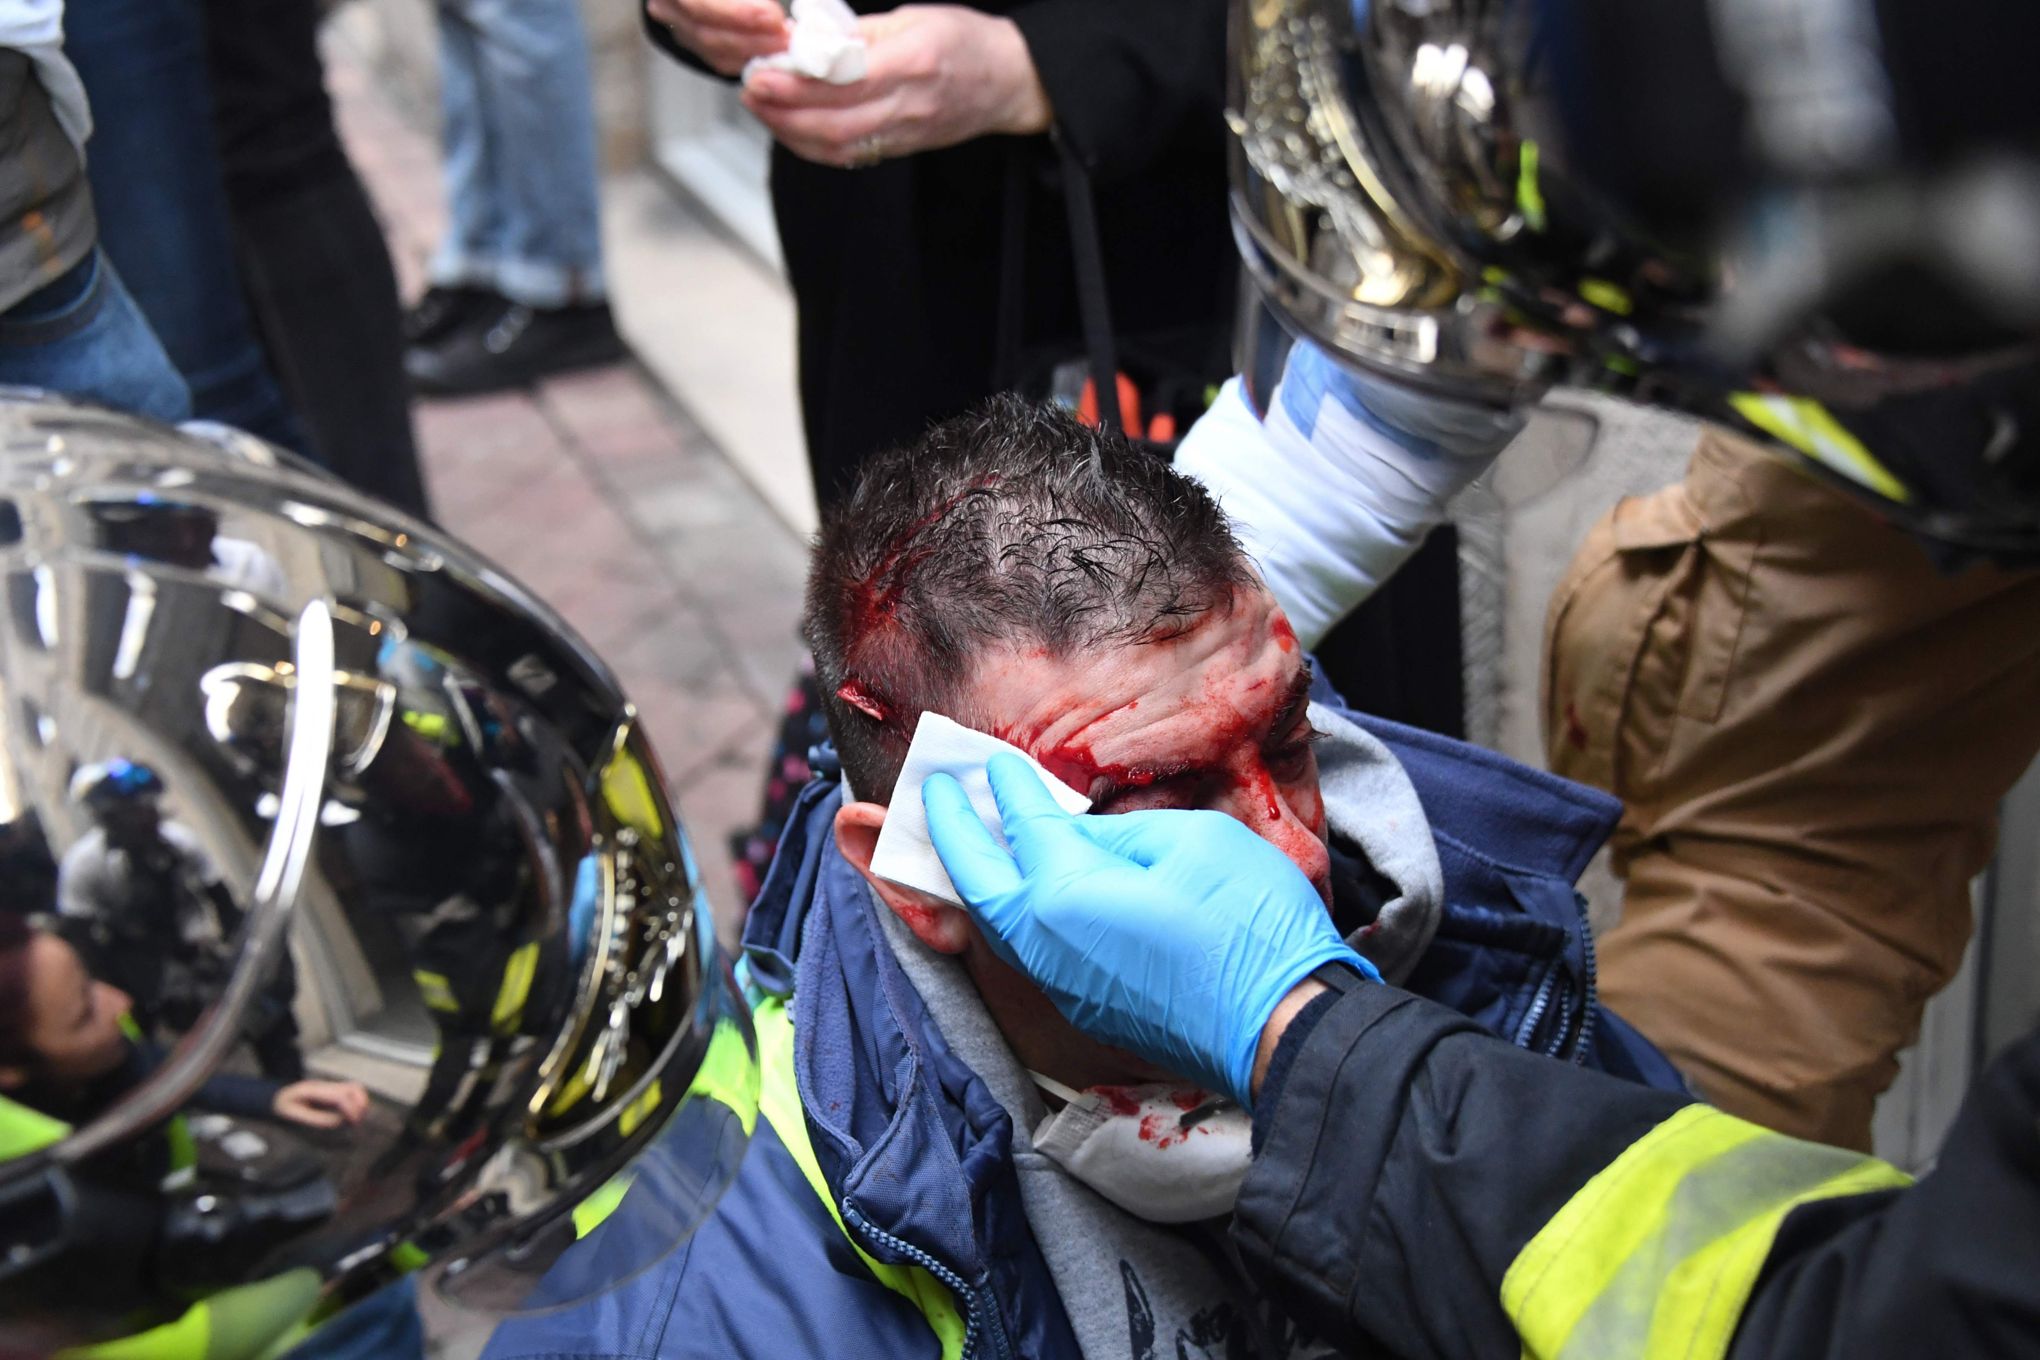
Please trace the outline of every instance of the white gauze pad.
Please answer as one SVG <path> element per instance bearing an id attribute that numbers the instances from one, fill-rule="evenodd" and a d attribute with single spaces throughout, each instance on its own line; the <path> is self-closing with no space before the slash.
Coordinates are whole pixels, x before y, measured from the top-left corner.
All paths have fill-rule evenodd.
<path id="1" fill-rule="evenodd" d="M 935 772 L 955 776 L 980 819 L 1002 847 L 1006 845 L 1002 819 L 986 776 L 986 762 L 998 752 L 1014 753 L 1033 767 L 1062 809 L 1076 815 L 1089 811 L 1091 801 L 1049 774 L 1032 756 L 997 738 L 963 726 L 932 711 L 921 714 L 871 860 L 871 872 L 896 884 L 923 891 L 959 907 L 964 905 L 929 838 L 921 790 L 924 781 Z"/>

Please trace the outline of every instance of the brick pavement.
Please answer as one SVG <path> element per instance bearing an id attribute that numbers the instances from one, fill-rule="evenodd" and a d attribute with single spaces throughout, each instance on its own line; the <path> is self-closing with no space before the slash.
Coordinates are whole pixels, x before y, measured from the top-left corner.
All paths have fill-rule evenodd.
<path id="1" fill-rule="evenodd" d="M 805 549 L 684 413 L 633 363 L 545 382 L 532 392 L 419 403 L 415 414 L 429 488 L 441 523 L 502 566 L 560 611 L 617 673 L 640 711 L 675 792 L 726 936 L 739 910 L 727 847 L 728 834 L 754 817 L 778 712 L 800 653 L 794 631 Z M 343 135 L 383 219 L 406 295 L 414 295 L 445 219 L 435 130 L 419 111 L 404 108 L 342 43 L 329 45 L 329 79 Z"/>

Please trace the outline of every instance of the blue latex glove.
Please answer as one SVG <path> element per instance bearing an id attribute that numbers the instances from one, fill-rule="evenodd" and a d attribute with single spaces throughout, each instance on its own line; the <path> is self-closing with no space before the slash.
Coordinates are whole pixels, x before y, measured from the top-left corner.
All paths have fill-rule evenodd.
<path id="1" fill-rule="evenodd" d="M 952 776 L 934 774 L 922 786 L 930 837 L 953 881 L 1000 956 L 1030 976 L 1076 1027 L 1246 1103 L 1259 1036 L 1278 1004 L 1297 983 L 1326 963 L 1344 962 L 1377 979 L 1376 971 L 1341 939 L 1314 887 L 1290 860 L 1235 819 L 1211 811 L 1156 811 L 1076 818 L 1060 809 L 1024 760 L 1000 753 L 986 766 L 1011 851 L 999 847 Z"/>

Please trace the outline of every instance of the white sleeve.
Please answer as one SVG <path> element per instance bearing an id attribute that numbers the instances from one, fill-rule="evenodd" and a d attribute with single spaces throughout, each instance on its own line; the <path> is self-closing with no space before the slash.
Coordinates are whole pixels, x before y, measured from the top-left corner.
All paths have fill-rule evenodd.
<path id="1" fill-rule="evenodd" d="M 1521 425 L 1520 415 L 1362 381 L 1306 343 L 1294 346 L 1265 418 L 1252 411 L 1237 377 L 1226 384 L 1214 406 L 1185 435 L 1174 466 L 1204 483 L 1218 500 L 1306 648 L 1312 646 L 1394 572 L 1443 518 L 1445 505 L 1488 466 Z"/>
<path id="2" fill-rule="evenodd" d="M 32 59 L 59 123 L 82 153 L 93 126 L 84 85 L 63 51 L 63 0 L 0 0 L 0 48 L 19 50 Z"/>
<path id="3" fill-rule="evenodd" d="M 203 884 L 209 886 L 221 881 L 221 876 L 212 859 L 195 833 L 183 824 L 172 820 L 165 820 L 160 827 L 160 835 L 180 856 L 188 870 Z"/>
<path id="4" fill-rule="evenodd" d="M 71 846 L 63 856 L 59 867 L 56 905 L 59 916 L 81 920 L 93 919 L 99 915 L 107 874 L 106 851 L 102 834 L 95 829 Z"/>

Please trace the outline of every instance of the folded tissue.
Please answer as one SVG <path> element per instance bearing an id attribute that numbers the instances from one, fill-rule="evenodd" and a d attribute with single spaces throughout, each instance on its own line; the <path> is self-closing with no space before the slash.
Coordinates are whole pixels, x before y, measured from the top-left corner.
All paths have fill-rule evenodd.
<path id="1" fill-rule="evenodd" d="M 844 0 L 792 0 L 788 48 L 783 52 L 751 60 L 742 71 L 747 82 L 756 69 L 788 71 L 834 84 L 851 84 L 863 79 L 867 71 L 866 44 L 857 31 L 857 16 Z"/>
<path id="2" fill-rule="evenodd" d="M 1052 776 L 1032 756 L 997 738 L 963 726 L 934 712 L 921 714 L 873 854 L 870 870 L 879 877 L 932 895 L 957 906 L 964 905 L 930 841 L 921 792 L 923 782 L 937 771 L 954 775 L 986 828 L 1004 847 L 1003 822 L 985 773 L 990 756 L 1002 751 L 1018 755 L 1037 772 L 1059 805 L 1074 815 L 1089 811 L 1091 801 Z"/>

